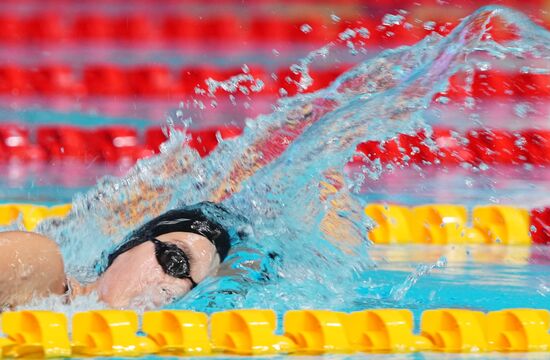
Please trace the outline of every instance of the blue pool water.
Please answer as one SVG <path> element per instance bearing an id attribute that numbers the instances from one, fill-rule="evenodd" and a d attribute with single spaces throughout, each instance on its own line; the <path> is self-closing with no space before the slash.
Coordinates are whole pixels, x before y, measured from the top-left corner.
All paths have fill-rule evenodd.
<path id="1" fill-rule="evenodd" d="M 206 280 L 188 295 L 165 306 L 210 312 L 231 308 L 270 308 L 279 312 L 299 308 L 321 308 L 347 311 L 385 307 L 411 308 L 418 319 L 422 310 L 443 307 L 460 307 L 486 311 L 514 307 L 550 308 L 550 250 L 544 247 L 462 246 L 367 247 L 365 239 L 370 224 L 361 210 L 367 203 L 389 201 L 411 205 L 438 202 L 472 205 L 492 203 L 504 203 L 530 207 L 550 204 L 550 175 L 546 169 L 485 167 L 449 169 L 358 169 L 363 176 L 343 177 L 343 165 L 353 154 L 355 145 L 364 140 L 381 140 L 429 126 L 426 121 L 441 111 L 441 103 L 434 109 L 433 95 L 445 89 L 453 73 L 505 62 L 508 67 L 522 67 L 523 71 L 550 71 L 550 35 L 520 14 L 504 8 L 484 8 L 468 17 L 447 39 L 434 34 L 413 47 L 391 50 L 364 62 L 345 74 L 328 88 L 315 93 L 282 100 L 273 113 L 248 122 L 242 137 L 223 142 L 211 156 L 201 159 L 192 151 L 180 146 L 183 135 L 175 135 L 159 157 L 143 161 L 121 178 L 104 178 L 92 189 L 89 182 L 115 169 L 97 168 L 87 177 L 59 186 L 67 171 L 80 172 L 77 164 L 55 165 L 47 169 L 30 169 L 27 178 L 15 171 L 11 181 L 23 181 L 22 189 L 15 191 L 7 179 L 0 189 L 1 200 L 26 200 L 50 204 L 67 201 L 74 193 L 73 212 L 62 222 L 45 222 L 36 230 L 55 239 L 60 244 L 69 274 L 85 282 L 97 278 L 96 266 L 103 252 L 115 246 L 131 229 L 166 209 L 206 200 L 222 202 L 231 210 L 248 218 L 250 239 L 236 245 L 221 274 Z M 494 16 L 518 27 L 521 38 L 505 44 L 498 44 L 485 37 L 486 26 Z M 67 312 L 103 306 L 92 295 L 67 306 L 50 299 L 34 302 L 30 307 L 53 307 Z M 392 358 L 462 358 L 455 355 L 391 355 Z M 470 120 L 477 107 L 469 98 L 462 109 Z M 307 74 L 308 61 L 302 61 L 296 70 Z M 337 215 L 333 225 L 323 222 L 327 214 Z M 324 193 L 320 188 L 331 188 L 330 183 L 340 190 Z M 266 256 L 270 252 L 281 254 L 275 261 Z M 152 304 L 136 302 L 135 308 L 144 308 Z M 533 125 L 524 118 L 525 127 Z M 128 169 L 116 169 L 121 175 Z"/>

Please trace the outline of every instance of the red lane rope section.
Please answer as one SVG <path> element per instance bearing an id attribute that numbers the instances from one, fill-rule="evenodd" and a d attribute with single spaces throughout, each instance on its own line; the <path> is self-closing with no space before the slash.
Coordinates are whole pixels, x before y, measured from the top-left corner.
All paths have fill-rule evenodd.
<path id="1" fill-rule="evenodd" d="M 281 88 L 288 96 L 298 93 L 297 83 L 301 76 L 284 67 L 271 72 L 266 67 L 250 65 L 246 74 L 240 67 L 218 67 L 207 65 L 193 66 L 176 69 L 161 64 L 143 65 L 130 67 L 114 64 L 102 64 L 86 65 L 81 71 L 64 64 L 51 64 L 34 67 L 27 67 L 10 64 L 0 64 L 0 96 L 29 96 L 110 97 L 114 96 L 127 97 L 163 98 L 177 99 L 186 96 L 196 96 L 196 86 L 206 88 L 204 81 L 208 78 L 221 81 L 240 74 L 248 75 L 264 83 L 263 88 L 257 92 L 250 92 L 245 96 L 279 96 Z M 453 101 L 463 101 L 467 97 L 482 99 L 508 98 L 512 99 L 535 98 L 550 98 L 550 74 L 492 71 L 475 71 L 471 87 L 466 85 L 465 74 L 461 73 L 451 77 L 447 91 L 437 94 L 433 100 L 442 101 L 443 97 Z M 311 92 L 326 87 L 341 74 L 350 68 L 352 64 L 342 64 L 337 67 L 322 69 L 314 68 L 309 71 L 314 84 L 303 92 Z M 243 80 L 240 84 L 250 89 L 256 81 Z M 238 91 L 233 95 L 245 95 Z"/>
<path id="2" fill-rule="evenodd" d="M 400 166 L 413 164 L 426 166 L 431 165 L 452 166 L 467 163 L 476 166 L 481 164 L 494 165 L 512 165 L 531 164 L 539 166 L 550 165 L 550 129 L 524 129 L 516 131 L 482 128 L 469 130 L 461 134 L 451 128 L 436 126 L 428 137 L 423 130 L 413 135 L 401 134 L 397 137 L 383 141 L 367 141 L 359 145 L 350 165 L 363 165 L 378 161 L 384 166 L 389 164 Z M 20 124 L 0 124 L 0 161 L 7 162 L 13 160 L 24 161 L 45 161 L 69 159 L 99 162 L 135 161 L 158 152 L 160 144 L 168 138 L 160 127 L 150 127 L 141 134 L 137 129 L 130 126 L 120 125 L 106 126 L 90 129 L 67 125 L 39 126 L 32 130 Z M 218 134 L 223 140 L 239 136 L 243 129 L 229 126 L 188 131 L 191 138 L 188 144 L 204 157 L 218 145 Z"/>
<path id="3" fill-rule="evenodd" d="M 104 11 L 88 12 L 62 15 L 54 12 L 34 13 L 26 15 L 7 11 L 0 15 L 0 43 L 16 45 L 39 44 L 55 45 L 97 43 L 121 43 L 134 45 L 145 44 L 204 43 L 206 47 L 211 47 L 213 43 L 228 44 L 248 44 L 283 43 L 320 44 L 339 39 L 338 35 L 346 29 L 361 26 L 371 30 L 367 45 L 387 47 L 412 44 L 434 31 L 444 35 L 448 34 L 459 22 L 458 18 L 451 18 L 436 7 L 430 9 L 428 3 L 428 10 L 420 16 L 429 20 L 431 25 L 427 27 L 417 21 L 405 21 L 394 24 L 384 24 L 383 19 L 384 12 L 377 11 L 375 17 L 359 16 L 352 18 L 344 18 L 335 23 L 327 14 L 275 15 L 253 13 L 249 16 L 241 16 L 228 12 L 221 14 L 198 16 L 184 13 L 174 14 L 152 14 L 141 11 L 121 14 L 109 14 Z M 495 40 L 509 40 L 514 29 L 492 24 L 487 31 Z M 391 3 L 379 4 L 385 10 L 394 8 Z M 301 25 L 310 25 L 311 31 L 304 31 Z M 398 8 L 402 9 L 408 7 L 400 3 Z M 550 24 L 543 24 L 549 28 Z"/>

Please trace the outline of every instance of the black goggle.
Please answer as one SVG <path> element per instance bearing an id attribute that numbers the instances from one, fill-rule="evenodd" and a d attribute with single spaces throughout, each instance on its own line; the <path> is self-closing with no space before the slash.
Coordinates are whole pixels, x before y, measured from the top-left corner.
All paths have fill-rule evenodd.
<path id="1" fill-rule="evenodd" d="M 189 259 L 185 252 L 175 244 L 166 243 L 153 238 L 153 239 L 148 240 L 154 243 L 155 249 L 155 255 L 158 263 L 166 274 L 179 279 L 188 279 L 191 283 L 191 289 L 195 288 L 198 284 L 193 280 L 190 274 L 190 266 Z"/>

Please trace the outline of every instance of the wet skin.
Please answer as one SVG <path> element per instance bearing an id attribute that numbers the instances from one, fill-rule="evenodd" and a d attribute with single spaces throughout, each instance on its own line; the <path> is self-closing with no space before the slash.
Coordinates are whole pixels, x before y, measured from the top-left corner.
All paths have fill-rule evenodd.
<path id="1" fill-rule="evenodd" d="M 125 307 L 134 305 L 153 306 L 161 306 L 187 293 L 191 288 L 191 281 L 187 279 L 179 279 L 164 273 L 156 258 L 154 244 L 149 241 L 141 244 L 118 256 L 107 270 L 93 283 L 82 285 L 73 280 L 68 279 L 64 271 L 63 259 L 55 241 L 35 233 L 17 231 L 0 233 L 0 306 L 4 309 L 9 309 L 29 302 L 31 299 L 53 295 L 66 296 L 68 300 L 80 295 L 85 295 L 95 292 L 100 300 L 112 307 Z M 163 242 L 174 244 L 184 251 L 190 259 L 190 275 L 195 282 L 199 283 L 216 271 L 220 263 L 216 248 L 207 238 L 193 233 L 175 232 L 161 235 L 156 238 Z M 71 292 L 66 294 L 67 284 Z"/>

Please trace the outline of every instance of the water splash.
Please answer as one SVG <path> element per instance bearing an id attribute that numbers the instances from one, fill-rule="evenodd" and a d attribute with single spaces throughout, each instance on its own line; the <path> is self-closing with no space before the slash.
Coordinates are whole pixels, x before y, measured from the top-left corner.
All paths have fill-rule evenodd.
<path id="1" fill-rule="evenodd" d="M 187 134 L 173 131 L 169 142 L 163 146 L 161 155 L 153 159 L 143 160 L 123 179 L 105 178 L 92 190 L 75 198 L 71 214 L 64 220 L 43 222 L 37 230 L 59 241 L 70 274 L 86 281 L 95 278 L 97 261 L 135 227 L 169 209 L 206 200 L 222 202 L 231 210 L 248 218 L 254 235 L 249 242 L 235 245 L 233 253 L 217 277 L 210 278 L 188 295 L 169 306 L 209 311 L 230 307 L 266 307 L 281 311 L 297 307 L 317 307 L 349 310 L 353 303 L 358 303 L 358 277 L 373 265 L 368 257 L 366 233 L 370 223 L 363 215 L 363 203 L 352 191 L 361 177 L 345 178 L 344 164 L 354 154 L 355 146 L 361 141 L 389 139 L 399 133 L 410 133 L 421 127 L 428 129 L 423 119 L 433 105 L 433 96 L 448 89 L 450 77 L 458 71 L 470 72 L 481 62 L 531 58 L 548 63 L 550 59 L 550 35 L 521 14 L 505 8 L 486 7 L 469 16 L 446 38 L 433 33 L 414 46 L 389 50 L 345 73 L 326 89 L 281 100 L 273 113 L 248 122 L 241 137 L 222 142 L 209 157 L 202 159 L 192 149 L 180 147 Z M 512 26 L 519 36 L 504 43 L 487 36 L 495 18 Z M 247 77 L 209 85 L 238 90 L 239 84 Z M 306 75 L 308 63 L 306 58 L 297 71 Z"/>

